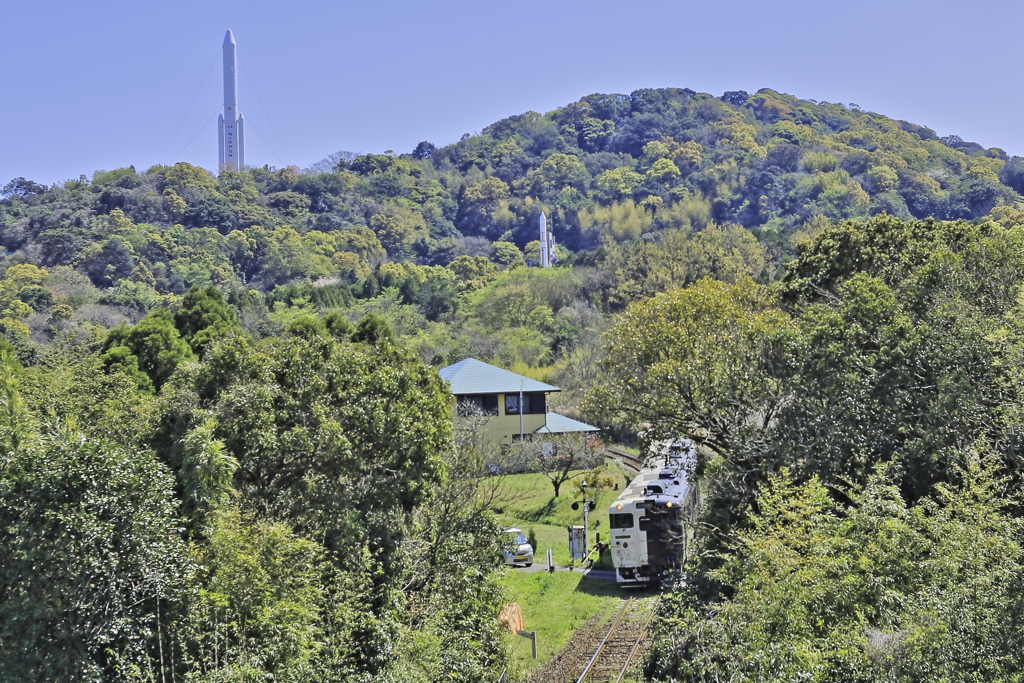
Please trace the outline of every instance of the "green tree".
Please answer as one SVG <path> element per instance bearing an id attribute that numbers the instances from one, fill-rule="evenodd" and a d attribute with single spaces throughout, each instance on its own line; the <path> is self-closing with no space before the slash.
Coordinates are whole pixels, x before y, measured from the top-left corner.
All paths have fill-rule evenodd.
<path id="1" fill-rule="evenodd" d="M 498 177 L 491 177 L 484 180 L 467 188 L 460 203 L 458 216 L 456 222 L 461 231 L 465 234 L 479 234 L 485 232 L 493 217 L 511 196 L 509 186 Z"/>
<path id="2" fill-rule="evenodd" d="M 427 226 L 422 214 L 407 207 L 389 202 L 385 204 L 383 210 L 371 217 L 369 225 L 387 251 L 393 258 L 400 259 L 410 255 L 413 243 L 425 239 L 427 235 Z"/>
<path id="3" fill-rule="evenodd" d="M 1003 513 L 1011 502 L 1003 496 L 1005 483 L 993 474 L 991 463 L 968 458 L 957 485 L 940 487 L 935 498 L 909 505 L 880 473 L 861 491 L 847 492 L 852 504 L 840 507 L 816 477 L 801 486 L 784 469 L 759 495 L 750 528 L 736 534 L 735 551 L 713 575 L 727 586 L 732 598 L 715 607 L 696 602 L 686 587 L 667 600 L 676 614 L 662 621 L 647 673 L 656 679 L 712 680 L 928 680 L 971 681 L 1011 679 L 1021 666 L 1021 633 L 1012 627 L 1024 614 L 1019 587 L 1024 574 L 1020 550 L 1020 521 Z"/>
<path id="4" fill-rule="evenodd" d="M 102 355 L 102 361 L 106 370 L 110 374 L 126 376 L 134 381 L 138 389 L 147 392 L 152 392 L 154 387 L 151 378 L 139 368 L 139 359 L 131 351 L 129 347 L 122 345 L 109 347 Z"/>
<path id="5" fill-rule="evenodd" d="M 169 168 L 164 172 L 163 177 L 166 187 L 174 189 L 184 196 L 184 192 L 193 191 L 197 189 L 201 189 L 212 192 L 218 189 L 217 181 L 209 172 L 202 168 L 183 162 L 178 162 L 173 167 Z"/>
<path id="6" fill-rule="evenodd" d="M 522 251 L 514 244 L 510 242 L 500 241 L 494 243 L 494 254 L 493 258 L 494 262 L 506 269 L 513 269 L 519 267 L 525 266 L 525 263 Z"/>
<path id="7" fill-rule="evenodd" d="M 798 358 L 792 396 L 780 417 L 779 449 L 800 473 L 816 472 L 831 482 L 836 479 L 863 482 L 875 462 L 898 462 L 905 494 L 912 500 L 927 493 L 937 481 L 948 480 L 960 454 L 985 433 L 994 434 L 989 407 L 1001 403 L 995 360 L 985 337 L 990 326 L 964 301 L 914 313 L 901 303 L 897 291 L 868 275 L 858 274 L 839 285 L 836 300 L 809 306 L 801 315 L 802 338 L 794 354 Z"/>
<path id="8" fill-rule="evenodd" d="M 606 334 L 605 357 L 601 365 L 604 380 L 587 395 L 586 408 L 612 423 L 648 426 L 648 439 L 674 439 L 687 434 L 729 460 L 749 456 L 755 459 L 789 392 L 788 366 L 794 334 L 792 321 L 781 311 L 769 290 L 744 279 L 732 285 L 705 279 L 686 289 L 676 290 L 631 304 Z"/>
<path id="9" fill-rule="evenodd" d="M 107 372 L 102 359 L 87 348 L 73 348 L 59 350 L 51 349 L 46 362 L 26 368 L 19 376 L 20 394 L 30 412 L 46 422 L 65 422 L 76 425 L 88 438 L 129 448 L 140 448 L 150 436 L 156 416 L 156 397 L 139 391 L 139 386 L 152 387 L 149 377 L 137 370 L 137 359 L 129 354 L 135 375 L 127 370 Z"/>
<path id="10" fill-rule="evenodd" d="M 188 344 L 180 335 L 174 324 L 174 317 L 167 309 L 158 309 L 144 318 L 134 327 L 120 326 L 111 331 L 102 349 L 102 359 L 109 371 L 123 370 L 133 375 L 135 369 L 144 373 L 152 383 L 152 387 L 158 392 L 180 364 L 194 357 Z"/>
<path id="11" fill-rule="evenodd" d="M 597 178 L 596 185 L 601 197 L 607 202 L 618 202 L 631 197 L 634 188 L 642 182 L 643 176 L 627 166 L 622 166 L 604 172 Z"/>
<path id="12" fill-rule="evenodd" d="M 307 538 L 321 539 L 331 565 L 344 574 L 351 568 L 365 568 L 367 579 L 355 589 L 362 597 L 361 617 L 349 616 L 365 626 L 335 624 L 339 634 L 368 629 L 345 646 L 358 669 L 373 674 L 388 665 L 388 636 L 372 623 L 388 623 L 396 607 L 394 590 L 400 571 L 401 520 L 422 503 L 442 475 L 441 455 L 450 444 L 452 423 L 447 389 L 432 369 L 421 365 L 392 344 L 380 339 L 375 343 L 348 343 L 327 334 L 306 334 L 254 342 L 231 336 L 211 345 L 201 363 L 191 365 L 166 388 L 167 408 L 154 441 L 177 472 L 184 487 L 192 487 L 197 505 L 219 494 L 233 461 L 237 462 L 230 484 L 242 506 L 263 518 L 279 519 Z M 349 590 L 332 583 L 330 590 Z"/>
<path id="13" fill-rule="evenodd" d="M 470 417 L 455 426 L 452 448 L 444 454 L 445 478 L 409 519 L 406 539 L 402 549 L 408 630 L 397 653 L 407 680 L 424 682 L 448 679 L 460 681 L 485 680 L 500 675 L 505 663 L 506 652 L 499 644 L 503 636 L 495 617 L 504 601 L 499 582 L 499 559 L 503 553 L 504 529 L 490 512 L 506 492 L 503 475 L 494 475 L 491 467 L 507 464 L 507 454 L 481 436 L 480 419 Z"/>
<path id="14" fill-rule="evenodd" d="M 612 253 L 611 261 L 615 270 L 615 287 L 609 294 L 609 302 L 614 307 L 620 307 L 634 300 L 689 285 L 705 277 L 728 282 L 760 276 L 768 266 L 768 257 L 764 248 L 750 232 L 737 225 L 721 226 L 709 224 L 705 229 L 693 235 L 680 231 L 666 231 L 658 241 L 642 241 L 623 247 Z"/>
<path id="15" fill-rule="evenodd" d="M 537 195 L 550 196 L 557 195 L 563 188 L 572 187 L 581 190 L 586 189 L 586 185 L 589 181 L 589 173 L 581 160 L 574 155 L 556 152 L 545 159 L 539 167 L 530 172 L 528 176 L 532 183 L 533 190 Z"/>
<path id="16" fill-rule="evenodd" d="M 779 438 L 792 460 L 824 474 L 863 480 L 867 469 L 878 460 L 898 462 L 904 493 L 912 500 L 927 493 L 938 482 L 947 480 L 960 453 L 980 438 L 988 439 L 1015 477 L 1019 469 L 1013 452 L 1017 429 L 1006 390 L 1015 383 L 1004 374 L 1015 334 L 999 322 L 1013 318 L 1016 290 L 1024 272 L 1016 246 L 1017 236 L 994 225 L 945 224 L 880 217 L 863 224 L 846 224 L 825 230 L 806 246 L 785 276 L 784 301 L 800 315 L 804 341 L 797 355 L 798 388 L 780 423 L 787 433 Z"/>
<path id="17" fill-rule="evenodd" d="M 179 598 L 192 569 L 179 533 L 172 475 L 147 451 L 119 449 L 65 429 L 22 451 L 6 452 L 0 461 L 0 667 L 4 680 L 35 681 L 71 680 L 88 681 L 124 680 L 145 671 L 154 676 L 166 676 L 171 666 L 171 642 L 166 629 L 168 611 Z"/>
<path id="18" fill-rule="evenodd" d="M 136 256 L 130 243 L 120 235 L 113 234 L 103 243 L 94 243 L 82 251 L 78 259 L 85 271 L 97 286 L 111 286 L 118 280 L 129 276 L 136 264 Z"/>
<path id="19" fill-rule="evenodd" d="M 181 306 L 174 315 L 175 325 L 181 335 L 189 344 L 197 355 L 215 338 L 239 329 L 238 316 L 216 287 L 209 286 L 204 289 L 194 285 L 183 299 Z"/>
<path id="20" fill-rule="evenodd" d="M 182 482 L 186 512 L 191 514 L 197 523 L 207 522 L 209 514 L 216 512 L 224 506 L 235 491 L 231 487 L 235 471 L 238 467 L 238 461 L 226 453 L 224 443 L 213 437 L 217 424 L 211 420 L 198 426 L 187 434 L 183 441 L 180 476 Z"/>
<path id="21" fill-rule="evenodd" d="M 267 289 L 278 284 L 283 284 L 292 279 L 309 277 L 313 275 L 324 275 L 330 273 L 314 273 L 315 267 L 309 251 L 298 233 L 292 228 L 283 227 L 273 230 L 266 234 L 265 245 L 260 261 L 259 278 Z"/>
<path id="22" fill-rule="evenodd" d="M 456 258 L 446 267 L 455 274 L 457 292 L 462 293 L 478 289 L 497 276 L 499 270 L 496 265 L 485 257 L 463 255 Z"/>
<path id="23" fill-rule="evenodd" d="M 650 215 L 630 199 L 625 200 L 607 207 L 597 207 L 592 212 L 586 211 L 581 212 L 580 217 L 581 227 L 588 230 L 597 230 L 606 243 L 623 242 L 636 239 L 650 228 L 653 220 Z"/>
<path id="24" fill-rule="evenodd" d="M 362 534 L 341 534 L 354 521 L 367 524 L 395 510 L 409 511 L 420 502 L 439 473 L 438 457 L 450 436 L 449 410 L 442 383 L 431 370 L 413 361 L 389 343 L 351 344 L 328 335 L 304 334 L 252 343 L 240 338 L 228 338 L 210 347 L 202 364 L 191 366 L 170 389 L 167 412 L 155 441 L 179 470 L 183 465 L 182 446 L 191 432 L 212 420 L 216 421 L 207 438 L 224 443 L 224 454 L 239 462 L 231 486 L 255 509 L 290 520 L 299 527 L 319 529 L 341 547 L 358 542 Z"/>
<path id="25" fill-rule="evenodd" d="M 460 310 L 478 320 L 488 327 L 495 330 L 526 325 L 531 312 L 541 305 L 546 305 L 554 314 L 572 302 L 581 289 L 582 284 L 578 276 L 571 270 L 559 268 L 546 269 L 536 268 L 518 268 L 504 271 L 485 287 L 468 294 L 464 306 Z"/>
<path id="26" fill-rule="evenodd" d="M 294 534 L 286 525 L 250 519 L 233 510 L 226 510 L 214 516 L 209 541 L 198 548 L 196 560 L 204 569 L 204 586 L 193 594 L 183 617 L 176 625 L 175 635 L 181 649 L 184 668 L 190 680 L 205 681 L 272 679 L 286 681 L 301 681 L 327 674 L 322 669 L 318 670 L 316 658 L 325 638 L 323 613 L 327 597 L 324 576 L 331 572 L 322 546 Z"/>
<path id="27" fill-rule="evenodd" d="M 682 175 L 676 165 L 668 159 L 657 159 L 652 165 L 645 175 L 647 179 L 662 183 L 671 183 L 679 178 Z"/>
<path id="28" fill-rule="evenodd" d="M 342 252 L 349 251 L 360 255 L 367 261 L 373 263 L 378 262 L 385 257 L 385 249 L 372 230 L 362 227 L 355 227 L 336 233 L 337 245 L 337 251 Z"/>
<path id="29" fill-rule="evenodd" d="M 523 175 L 529 167 L 529 158 L 513 137 L 497 144 L 491 154 L 490 160 L 496 176 L 505 183 L 509 183 Z"/>

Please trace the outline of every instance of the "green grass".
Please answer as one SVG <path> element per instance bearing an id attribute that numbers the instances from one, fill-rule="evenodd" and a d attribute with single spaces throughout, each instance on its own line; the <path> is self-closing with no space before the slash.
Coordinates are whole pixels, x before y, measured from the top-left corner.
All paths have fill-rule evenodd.
<path id="1" fill-rule="evenodd" d="M 503 501 L 498 519 L 508 528 L 520 528 L 526 535 L 532 529 L 536 535 L 538 543 L 535 549 L 535 561 L 543 564 L 547 548 L 552 548 L 555 564 L 568 567 L 569 561 L 567 526 L 583 524 L 583 510 L 571 510 L 572 503 L 580 501 L 578 493 L 581 476 L 564 483 L 558 497 L 554 496 L 550 481 L 542 474 L 507 475 L 502 482 Z M 612 488 L 599 491 L 597 498 L 597 506 L 589 515 L 590 543 L 596 541 L 596 534 L 600 534 L 603 541 L 607 541 L 608 518 L 607 509 L 619 494 L 626 481 L 626 474 L 616 465 L 610 464 L 608 471 L 614 478 L 619 489 Z"/>
<path id="2" fill-rule="evenodd" d="M 562 484 L 559 497 L 555 497 L 552 485 L 544 474 L 520 474 L 506 476 L 501 484 L 506 498 L 504 511 L 520 519 L 541 523 L 559 525 L 582 523 L 582 512 L 571 510 L 571 503 L 580 500 L 578 493 L 582 476 L 577 476 L 573 479 Z M 604 507 L 603 517 L 606 524 L 606 511 L 608 506 L 619 495 L 620 490 L 604 489 L 598 493 L 598 507 L 594 514 L 601 513 Z M 625 475 L 617 465 L 610 463 L 608 470 L 621 490 L 626 480 Z M 574 475 L 582 475 L 584 472 L 575 472 Z"/>
<path id="3" fill-rule="evenodd" d="M 565 646 L 574 632 L 596 614 L 607 614 L 624 594 L 614 582 L 584 578 L 580 572 L 541 572 L 529 574 L 510 571 L 504 580 L 509 600 L 518 603 L 523 614 L 526 631 L 537 630 L 538 660 L 532 660 L 530 639 L 510 635 L 513 668 L 521 673 L 527 673 L 549 661 Z"/>
<path id="4" fill-rule="evenodd" d="M 638 457 L 642 454 L 639 448 L 635 446 L 631 446 L 620 444 L 614 444 L 614 447 L 627 452 L 634 456 Z"/>

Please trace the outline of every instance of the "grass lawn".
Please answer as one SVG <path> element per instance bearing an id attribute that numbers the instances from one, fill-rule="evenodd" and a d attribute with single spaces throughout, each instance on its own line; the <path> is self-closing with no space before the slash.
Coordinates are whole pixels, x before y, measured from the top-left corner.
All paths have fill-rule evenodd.
<path id="1" fill-rule="evenodd" d="M 565 646 L 574 632 L 596 614 L 609 612 L 624 594 L 613 582 L 584 578 L 580 572 L 541 572 L 528 574 L 509 571 L 505 583 L 509 599 L 520 604 L 523 614 L 526 631 L 537 630 L 538 660 L 532 660 L 530 639 L 510 635 L 513 655 L 513 668 L 521 673 L 529 672 L 550 660 Z"/>
<path id="2" fill-rule="evenodd" d="M 501 484 L 503 500 L 499 520 L 509 528 L 519 528 L 528 535 L 531 528 L 536 535 L 538 543 L 535 549 L 535 561 L 543 563 L 547 548 L 552 548 L 555 562 L 558 566 L 568 566 L 569 560 L 567 526 L 583 524 L 583 510 L 572 510 L 571 504 L 582 499 L 578 496 L 580 476 L 562 484 L 559 497 L 554 497 L 551 482 L 542 474 L 520 474 L 505 476 Z M 608 472 L 613 476 L 618 487 L 598 491 L 597 506 L 589 515 L 589 539 L 591 543 L 596 541 L 596 534 L 601 534 L 602 540 L 607 541 L 608 518 L 607 509 L 619 494 L 627 481 L 626 475 L 620 467 L 610 462 Z"/>
<path id="3" fill-rule="evenodd" d="M 538 631 L 538 660 L 532 660 L 529 639 L 509 635 L 513 651 L 513 667 L 521 673 L 527 673 L 547 662 L 562 649 L 576 630 L 596 614 L 608 612 L 624 595 L 614 582 L 584 578 L 580 572 L 526 573 L 509 571 L 504 580 L 508 599 L 519 604 L 523 613 L 526 631 Z M 584 523 L 582 510 L 571 510 L 572 503 L 581 500 L 577 493 L 581 476 L 562 484 L 560 496 L 555 497 L 550 481 L 542 474 L 507 475 L 501 482 L 502 498 L 499 518 L 505 526 L 519 528 L 528 535 L 531 529 L 536 536 L 535 562 L 543 565 L 547 548 L 552 548 L 555 563 L 560 566 L 569 566 L 567 525 Z M 626 473 L 615 463 L 609 462 L 609 470 L 618 487 L 598 491 L 596 509 L 589 514 L 590 542 L 595 542 L 597 533 L 607 540 L 608 519 L 607 510 L 627 482 Z"/>

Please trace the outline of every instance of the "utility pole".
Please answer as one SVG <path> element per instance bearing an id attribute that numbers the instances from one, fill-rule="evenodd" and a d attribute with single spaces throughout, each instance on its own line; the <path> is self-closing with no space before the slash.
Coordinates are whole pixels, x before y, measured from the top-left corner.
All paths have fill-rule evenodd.
<path id="1" fill-rule="evenodd" d="M 521 379 L 520 384 L 519 398 L 518 405 L 519 420 L 520 432 L 520 442 L 524 441 L 523 413 L 523 391 L 524 381 Z"/>

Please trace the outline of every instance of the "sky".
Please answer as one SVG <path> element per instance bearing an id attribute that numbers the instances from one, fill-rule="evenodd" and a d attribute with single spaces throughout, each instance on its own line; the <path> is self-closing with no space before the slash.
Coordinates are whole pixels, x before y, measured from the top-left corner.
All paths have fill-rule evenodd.
<path id="1" fill-rule="evenodd" d="M 49 185 L 99 170 L 185 161 L 214 170 L 217 164 L 217 114 L 222 110 L 221 47 L 227 28 L 234 32 L 240 61 L 239 108 L 246 118 L 246 163 L 305 167 L 334 152 L 409 152 L 422 139 L 441 147 L 505 117 L 530 110 L 546 112 L 592 93 L 625 93 L 645 87 L 685 87 L 715 95 L 732 90 L 769 88 L 807 99 L 858 104 L 862 108 L 1024 156 L 1022 68 L 1016 42 L 1024 25 L 1024 3 L 992 0 L 865 0 L 843 3 L 803 0 L 668 1 L 530 0 L 509 3 L 460 1 L 408 2 L 183 0 L 157 3 L 150 0 L 75 2 L 59 0 L 48 3 L 8 3 L 0 23 L 0 186 L 18 176 Z"/>

